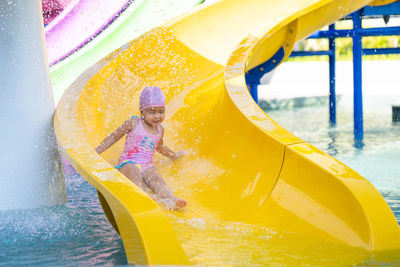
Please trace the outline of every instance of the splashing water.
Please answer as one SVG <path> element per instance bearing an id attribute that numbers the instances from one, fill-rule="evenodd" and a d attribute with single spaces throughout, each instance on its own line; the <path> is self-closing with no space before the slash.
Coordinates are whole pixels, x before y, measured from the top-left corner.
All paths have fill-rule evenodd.
<path id="1" fill-rule="evenodd" d="M 46 207 L 30 210 L 24 210 L 4 211 L 0 212 L 0 266 L 14 266 L 18 265 L 33 266 L 66 266 L 111 265 L 123 265 L 127 264 L 121 239 L 109 223 L 102 210 L 98 200 L 96 190 L 91 186 L 80 176 L 70 170 L 66 172 L 66 183 L 68 194 L 68 200 L 66 204 L 52 207 Z"/>

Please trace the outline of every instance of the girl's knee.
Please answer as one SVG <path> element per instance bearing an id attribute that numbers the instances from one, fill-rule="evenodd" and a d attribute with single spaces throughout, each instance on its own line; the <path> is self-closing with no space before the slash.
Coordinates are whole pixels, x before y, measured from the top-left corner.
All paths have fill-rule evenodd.
<path id="1" fill-rule="evenodd" d="M 142 172 L 143 174 L 143 176 L 148 177 L 156 177 L 160 176 L 160 175 L 155 167 L 150 167 L 146 169 Z"/>
<path id="2" fill-rule="evenodd" d="M 156 180 L 162 179 L 160 175 L 154 167 L 151 167 L 143 171 L 143 178 L 146 183 L 149 183 L 153 181 L 158 181 Z"/>
<path id="3" fill-rule="evenodd" d="M 142 176 L 139 174 L 140 175 L 128 177 L 130 180 L 140 188 L 143 189 L 144 180 Z"/>

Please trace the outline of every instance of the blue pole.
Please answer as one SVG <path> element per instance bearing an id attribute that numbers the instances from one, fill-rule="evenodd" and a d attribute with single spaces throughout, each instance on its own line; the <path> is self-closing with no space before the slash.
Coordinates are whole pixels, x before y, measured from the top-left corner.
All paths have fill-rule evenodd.
<path id="1" fill-rule="evenodd" d="M 335 77 L 335 38 L 336 37 L 332 36 L 329 39 L 329 51 L 331 52 L 329 56 L 329 76 L 330 84 L 329 103 L 329 119 L 330 125 L 335 125 L 336 123 L 336 106 Z M 330 24 L 329 28 L 330 32 L 335 30 L 335 24 Z"/>
<path id="2" fill-rule="evenodd" d="M 258 85 L 256 84 L 249 84 L 250 93 L 254 101 L 258 104 L 259 100 L 258 102 Z"/>
<path id="3" fill-rule="evenodd" d="M 375 27 L 377 28 L 373 28 L 359 29 L 359 32 L 364 36 L 382 36 L 399 35 L 400 33 L 400 27 Z M 320 31 L 313 34 L 308 37 L 309 38 L 328 38 L 333 35 L 337 38 L 344 38 L 348 37 L 352 35 L 354 29 L 350 29 L 342 30 L 338 29 L 340 30 L 330 31 L 332 30 L 324 31 Z"/>
<path id="4" fill-rule="evenodd" d="M 359 10 L 352 14 L 353 22 L 353 26 L 354 32 L 352 37 L 353 39 L 353 71 L 354 93 L 354 137 L 356 142 L 356 146 L 362 143 L 363 135 L 363 118 L 362 95 L 362 36 L 360 32 L 362 27 L 361 20 L 361 11 Z"/>

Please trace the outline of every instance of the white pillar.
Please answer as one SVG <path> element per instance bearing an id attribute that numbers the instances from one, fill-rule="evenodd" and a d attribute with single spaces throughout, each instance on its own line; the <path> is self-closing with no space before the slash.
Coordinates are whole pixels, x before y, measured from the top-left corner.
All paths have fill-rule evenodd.
<path id="1" fill-rule="evenodd" d="M 54 110 L 54 102 L 52 94 L 48 65 L 40 0 L 0 0 L 0 210 L 33 208 L 63 203 L 66 199 L 66 195 L 61 162 L 55 140 L 52 121 Z"/>

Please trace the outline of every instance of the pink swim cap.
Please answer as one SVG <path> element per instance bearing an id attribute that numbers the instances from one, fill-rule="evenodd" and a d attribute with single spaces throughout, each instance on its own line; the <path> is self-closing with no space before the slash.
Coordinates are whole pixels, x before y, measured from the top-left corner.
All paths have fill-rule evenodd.
<path id="1" fill-rule="evenodd" d="M 155 86 L 156 87 L 145 87 L 141 93 L 140 98 L 140 111 L 142 111 L 147 108 L 152 107 L 164 107 L 165 105 L 165 97 L 162 91 L 159 87 Z"/>

